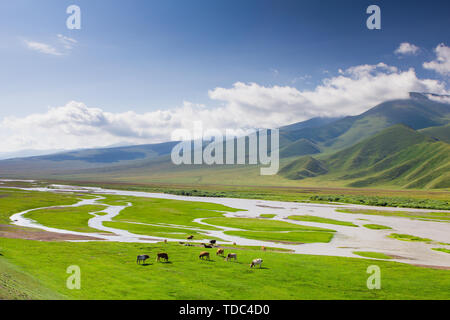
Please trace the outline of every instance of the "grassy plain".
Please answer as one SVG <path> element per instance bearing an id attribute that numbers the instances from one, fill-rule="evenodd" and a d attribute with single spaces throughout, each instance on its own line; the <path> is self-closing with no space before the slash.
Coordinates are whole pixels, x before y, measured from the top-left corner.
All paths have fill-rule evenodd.
<path id="1" fill-rule="evenodd" d="M 392 228 L 387 226 L 375 224 L 367 224 L 363 225 L 363 226 L 369 229 L 378 230 L 383 230 L 392 229 Z"/>
<path id="2" fill-rule="evenodd" d="M 382 290 L 368 290 L 366 284 L 368 276 L 366 268 L 373 264 L 373 260 L 320 256 L 298 255 L 257 250 L 239 250 L 237 262 L 226 262 L 223 258 L 215 256 L 214 249 L 210 249 L 212 257 L 211 261 L 200 261 L 197 254 L 205 249 L 162 243 L 152 244 L 108 243 L 74 243 L 46 242 L 12 239 L 2 239 L 2 262 L 6 259 L 33 279 L 39 279 L 39 283 L 48 293 L 47 298 L 57 298 L 63 296 L 69 299 L 219 299 L 254 299 L 258 300 L 273 299 L 450 299 L 450 279 L 448 270 L 438 270 L 385 261 L 377 261 L 382 273 Z M 81 270 L 81 290 L 70 290 L 65 287 L 68 275 L 65 270 L 72 265 L 78 265 Z M 150 254 L 152 258 L 147 265 L 136 265 L 136 255 L 142 253 Z M 167 252 L 169 256 L 169 263 L 155 263 L 156 252 Z M 253 258 L 263 258 L 263 269 L 250 269 L 249 264 Z M 27 282 L 21 284 L 27 287 Z"/>
<path id="3" fill-rule="evenodd" d="M 288 219 L 300 221 L 313 222 L 329 224 L 340 225 L 354 227 L 358 227 L 358 225 L 356 225 L 351 222 L 339 220 L 324 218 L 315 216 L 307 215 L 295 215 L 287 217 L 290 218 Z"/>
<path id="4" fill-rule="evenodd" d="M 86 205 L 79 207 L 57 207 L 32 211 L 24 215 L 24 217 L 34 220 L 40 224 L 48 227 L 79 232 L 99 232 L 99 230 L 88 227 L 88 220 L 94 217 L 91 213 L 98 212 L 105 209 L 105 206 L 95 205 Z M 100 215 L 103 213 L 97 213 Z"/>
<path id="5" fill-rule="evenodd" d="M 227 262 L 215 255 L 215 249 L 208 249 L 211 253 L 211 261 L 199 261 L 198 255 L 204 248 L 182 246 L 174 243 L 147 244 L 103 242 L 49 242 L 0 238 L 0 299 L 226 299 L 450 299 L 450 279 L 448 270 L 438 270 L 385 261 L 376 261 L 382 271 L 382 290 L 367 290 L 367 267 L 374 263 L 370 260 L 337 257 L 302 255 L 276 252 L 272 250 L 263 251 L 256 247 L 233 246 L 225 252 L 237 252 L 238 262 Z M 126 222 L 161 224 L 151 232 L 179 232 L 186 231 L 181 226 L 212 230 L 217 228 L 194 223 L 192 219 L 208 217 L 205 222 L 218 226 L 225 226 L 245 229 L 238 235 L 250 238 L 264 237 L 262 240 L 299 242 L 318 241 L 328 242 L 333 236 L 333 230 L 296 225 L 281 221 L 222 217 L 223 211 L 233 212 L 240 210 L 217 205 L 204 203 L 114 196 L 107 196 L 104 202 L 116 205 L 132 202 L 133 206 L 124 210 L 112 223 L 132 225 Z M 75 204 L 81 196 L 73 194 L 60 194 L 12 190 L 0 190 L 0 218 L 5 224 L 13 213 L 35 208 Z M 58 217 L 64 210 L 48 213 L 38 212 L 41 223 L 63 223 L 60 227 L 87 228 L 86 220 L 92 207 L 78 214 L 70 211 L 64 214 L 70 221 Z M 81 267 L 81 290 L 70 290 L 66 288 L 67 268 L 73 264 Z M 156 252 L 167 252 L 170 258 L 168 263 L 155 263 Z M 137 254 L 150 254 L 151 258 L 147 265 L 136 265 Z M 249 269 L 249 262 L 255 258 L 263 258 L 263 269 Z M 46 214 L 54 215 L 52 219 L 43 222 L 43 216 L 47 218 Z"/>
<path id="6" fill-rule="evenodd" d="M 382 210 L 360 209 L 337 209 L 336 212 L 347 213 L 357 214 L 376 215 L 388 216 L 401 217 L 405 217 L 413 219 L 430 220 L 437 220 L 445 222 L 450 222 L 450 212 L 418 212 L 410 211 L 412 212 L 404 211 L 399 211 L 391 210 L 393 211 Z"/>

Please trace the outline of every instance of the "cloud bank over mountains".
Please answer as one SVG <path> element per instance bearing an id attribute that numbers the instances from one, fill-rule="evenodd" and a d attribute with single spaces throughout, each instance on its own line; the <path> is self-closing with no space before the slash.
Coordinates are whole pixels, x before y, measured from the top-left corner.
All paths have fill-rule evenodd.
<path id="1" fill-rule="evenodd" d="M 436 59 L 432 61 L 423 63 L 423 67 L 426 69 L 429 69 L 434 71 L 442 75 L 446 76 L 450 76 L 450 47 L 448 47 L 443 44 L 439 44 L 434 50 L 436 54 Z"/>
<path id="2" fill-rule="evenodd" d="M 149 112 L 140 114 L 133 111 L 118 113 L 108 112 L 100 108 L 88 106 L 81 102 L 72 101 L 63 106 L 50 108 L 47 112 L 19 118 L 12 116 L 0 120 L 0 152 L 9 152 L 27 149 L 45 150 L 50 149 L 71 149 L 97 147 L 119 143 L 140 144 L 170 141 L 171 133 L 176 129 L 184 128 L 192 130 L 194 121 L 202 121 L 204 129 L 235 129 L 238 133 L 240 129 L 261 128 L 273 128 L 308 119 L 317 116 L 338 116 L 359 114 L 386 100 L 407 98 L 410 91 L 429 92 L 440 94 L 449 94 L 445 81 L 418 78 L 414 69 L 400 70 L 396 67 L 380 63 L 375 65 L 360 65 L 339 71 L 338 75 L 326 78 L 312 90 L 302 90 L 289 86 L 274 86 L 268 87 L 255 83 L 236 82 L 229 88 L 217 87 L 208 92 L 210 100 L 221 102 L 220 106 L 212 108 L 203 105 L 187 102 L 176 108 Z M 436 60 L 424 63 L 424 67 L 445 75 L 449 74 L 450 48 L 440 44 L 436 49 Z"/>

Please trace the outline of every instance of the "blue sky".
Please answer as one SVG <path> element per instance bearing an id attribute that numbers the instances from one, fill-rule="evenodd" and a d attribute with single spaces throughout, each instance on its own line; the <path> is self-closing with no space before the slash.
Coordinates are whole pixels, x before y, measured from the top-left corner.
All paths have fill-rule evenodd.
<path id="1" fill-rule="evenodd" d="M 267 89 L 276 86 L 293 88 L 301 92 L 316 89 L 325 78 L 339 76 L 339 69 L 345 70 L 354 66 L 385 64 L 405 71 L 412 67 L 418 79 L 429 79 L 448 84 L 448 75 L 424 68 L 422 63 L 436 60 L 436 47 L 440 44 L 450 45 L 450 1 L 372 1 L 358 0 L 300 1 L 170 0 L 158 1 L 138 0 L 124 1 L 76 0 L 17 0 L 0 2 L 0 119 L 11 116 L 22 118 L 32 114 L 46 113 L 49 107 L 65 106 L 71 100 L 115 114 L 132 111 L 138 114 L 181 108 L 184 101 L 212 108 L 235 103 L 222 94 L 213 99 L 210 91 L 216 88 L 232 89 L 236 83 L 256 84 Z M 366 26 L 366 8 L 372 4 L 380 5 L 382 15 L 382 30 L 368 30 Z M 82 17 L 82 30 L 67 30 L 65 22 L 67 18 L 66 9 L 71 3 L 80 6 Z M 395 50 L 405 41 L 418 47 L 418 52 L 411 54 L 395 54 Z M 29 43 L 45 44 L 59 54 L 50 54 L 34 49 Z M 63 36 L 76 41 L 68 48 L 64 48 Z"/>

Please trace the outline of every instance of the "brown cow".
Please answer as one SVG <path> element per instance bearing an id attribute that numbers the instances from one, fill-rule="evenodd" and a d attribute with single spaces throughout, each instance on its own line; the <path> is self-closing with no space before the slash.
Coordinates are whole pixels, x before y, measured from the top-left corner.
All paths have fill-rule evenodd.
<path id="1" fill-rule="evenodd" d="M 209 261 L 210 256 L 209 252 L 204 251 L 200 253 L 199 258 L 199 259 L 203 259 L 202 260 L 206 257 L 207 257 Z"/>
<path id="2" fill-rule="evenodd" d="M 264 246 L 262 246 L 261 249 L 262 251 L 266 251 L 266 247 Z"/>
<path id="3" fill-rule="evenodd" d="M 230 259 L 234 259 L 236 262 L 237 258 L 237 254 L 235 253 L 229 253 L 226 258 L 226 261 L 229 261 Z"/>
<path id="4" fill-rule="evenodd" d="M 191 240 L 195 237 L 192 235 L 191 235 L 187 237 L 187 240 Z"/>
<path id="5" fill-rule="evenodd" d="M 222 248 L 218 248 L 220 249 L 217 249 L 216 255 L 222 255 L 223 257 L 224 253 L 224 249 Z"/>
<path id="6" fill-rule="evenodd" d="M 157 262 L 161 260 L 162 259 L 168 261 L 169 258 L 167 253 L 158 253 L 157 256 Z"/>

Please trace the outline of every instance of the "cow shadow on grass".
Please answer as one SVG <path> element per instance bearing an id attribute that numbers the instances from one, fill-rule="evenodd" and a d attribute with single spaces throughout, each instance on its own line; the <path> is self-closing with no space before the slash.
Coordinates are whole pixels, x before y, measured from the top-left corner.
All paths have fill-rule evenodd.
<path id="1" fill-rule="evenodd" d="M 172 264 L 172 262 L 170 261 L 160 261 L 157 263 L 168 264 Z"/>

